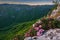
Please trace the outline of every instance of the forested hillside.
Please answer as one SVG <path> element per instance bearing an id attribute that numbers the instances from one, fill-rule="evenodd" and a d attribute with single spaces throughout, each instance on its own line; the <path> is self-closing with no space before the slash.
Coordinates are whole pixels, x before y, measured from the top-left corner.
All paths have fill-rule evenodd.
<path id="1" fill-rule="evenodd" d="M 20 35 L 24 35 L 24 34 L 27 30 L 31 28 L 31 25 L 37 21 L 39 19 L 44 16 L 46 16 L 51 9 L 52 7 L 53 9 L 54 5 L 42 5 L 38 6 L 40 5 L 34 6 L 25 5 L 13 4 L 0 4 L 0 40 L 11 40 L 15 35 L 19 34 Z"/>

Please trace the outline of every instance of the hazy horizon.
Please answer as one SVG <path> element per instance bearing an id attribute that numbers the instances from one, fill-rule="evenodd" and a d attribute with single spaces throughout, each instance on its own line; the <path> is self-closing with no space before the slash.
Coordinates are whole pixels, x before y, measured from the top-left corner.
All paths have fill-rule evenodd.
<path id="1" fill-rule="evenodd" d="M 0 4 L 22 4 L 33 5 L 52 5 L 54 3 L 50 2 L 46 2 L 48 1 L 44 2 L 19 2 L 7 1 L 0 1 Z"/>
<path id="2" fill-rule="evenodd" d="M 24 4 L 33 5 L 37 5 L 48 4 L 52 4 L 52 0 L 0 0 L 0 4 L 6 3 L 11 4 Z"/>

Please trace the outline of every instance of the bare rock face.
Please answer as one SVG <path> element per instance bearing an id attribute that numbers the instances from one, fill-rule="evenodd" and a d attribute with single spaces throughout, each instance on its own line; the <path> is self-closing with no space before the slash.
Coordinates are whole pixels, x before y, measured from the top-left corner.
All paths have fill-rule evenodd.
<path id="1" fill-rule="evenodd" d="M 44 40 L 60 40 L 60 29 L 52 29 L 48 30 L 43 36 L 39 36 L 41 37 L 37 39 Z M 43 38 L 42 39 L 42 37 L 43 37 Z"/>
<path id="2" fill-rule="evenodd" d="M 37 37 L 33 38 L 35 37 L 28 37 L 23 40 L 60 40 L 60 29 L 51 29 L 47 31 L 44 35 Z"/>
<path id="3" fill-rule="evenodd" d="M 59 17 L 58 15 L 57 20 L 60 21 L 60 16 Z"/>

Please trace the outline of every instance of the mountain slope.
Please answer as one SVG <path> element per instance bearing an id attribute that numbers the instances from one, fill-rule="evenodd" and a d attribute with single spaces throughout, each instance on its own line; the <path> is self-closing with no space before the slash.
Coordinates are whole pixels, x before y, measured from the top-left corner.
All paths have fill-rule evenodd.
<path id="1" fill-rule="evenodd" d="M 52 7 L 54 7 L 54 5 L 46 5 L 38 6 L 40 5 L 35 6 L 23 5 L 9 4 L 0 4 L 0 40 L 11 40 L 14 36 L 18 34 L 23 35 L 26 31 L 27 30 L 31 27 L 32 24 L 36 22 L 36 20 L 40 19 L 41 17 L 46 16 Z"/>
<path id="2" fill-rule="evenodd" d="M 34 22 L 33 27 L 34 28 L 30 29 L 30 31 L 26 32 L 25 37 L 25 39 L 23 40 L 30 40 L 28 39 L 35 40 L 60 40 L 59 36 L 60 38 L 60 33 L 59 35 L 60 31 L 60 7 L 59 4 L 57 7 L 59 8 L 55 9 L 55 7 L 50 14 L 52 14 L 47 16 L 48 17 L 44 17 L 35 23 Z M 26 34 L 27 34 L 27 35 L 26 36 Z M 57 37 L 58 37 L 58 38 L 57 39 Z M 58 6 L 59 6 L 59 7 L 58 7 Z"/>

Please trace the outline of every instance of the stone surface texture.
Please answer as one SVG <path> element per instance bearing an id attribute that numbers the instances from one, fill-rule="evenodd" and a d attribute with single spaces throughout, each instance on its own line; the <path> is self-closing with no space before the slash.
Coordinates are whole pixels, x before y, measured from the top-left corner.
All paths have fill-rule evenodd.
<path id="1" fill-rule="evenodd" d="M 41 36 L 29 37 L 27 37 L 23 40 L 60 40 L 60 29 L 56 29 L 58 28 L 54 29 L 51 29 L 46 32 L 46 33 Z"/>

